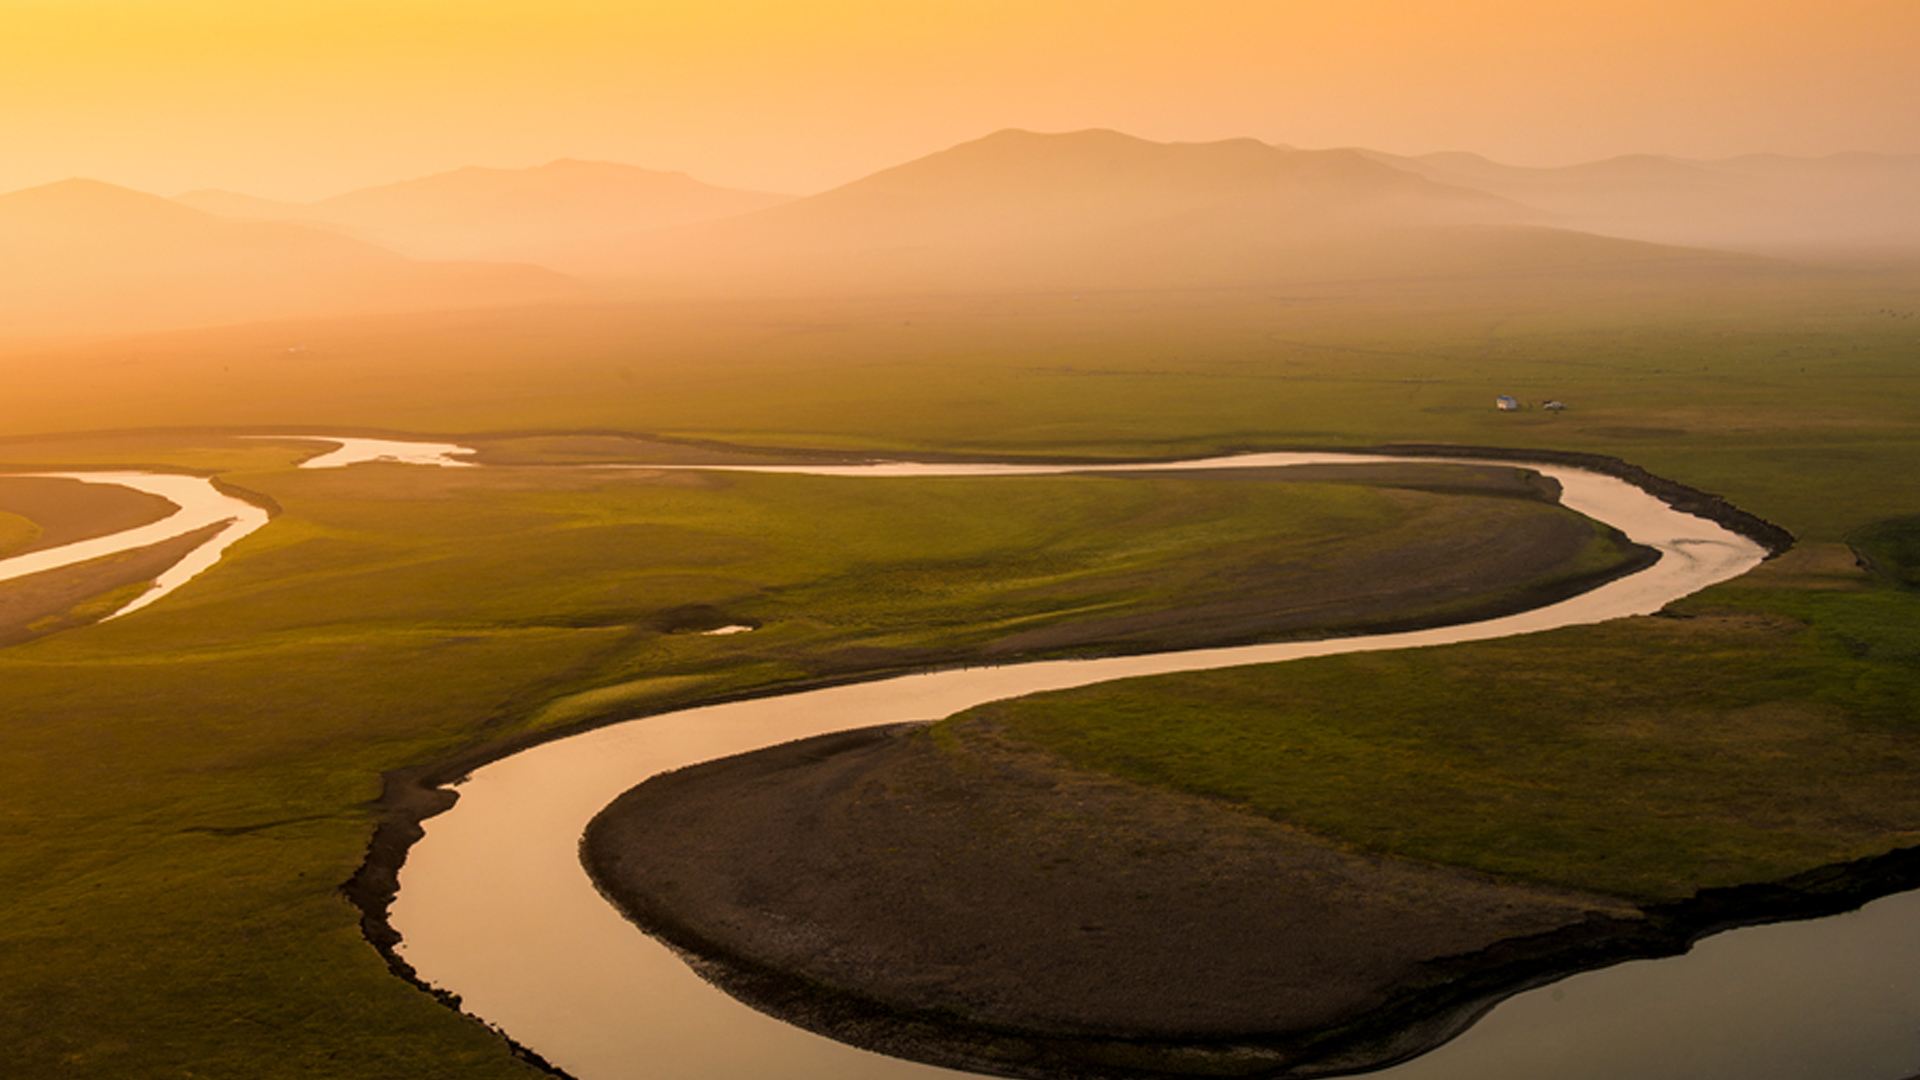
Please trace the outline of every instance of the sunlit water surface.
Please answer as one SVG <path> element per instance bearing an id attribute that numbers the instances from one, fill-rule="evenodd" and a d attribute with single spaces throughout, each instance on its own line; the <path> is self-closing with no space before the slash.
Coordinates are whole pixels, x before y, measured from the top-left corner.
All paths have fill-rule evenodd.
<path id="1" fill-rule="evenodd" d="M 443 467 L 475 467 L 477 463 L 459 459 L 477 452 L 459 444 L 325 435 L 271 435 L 250 438 L 319 442 L 334 444 L 335 448 L 301 462 L 298 467 L 304 469 L 327 469 L 374 462 L 385 462 Z"/>
<path id="2" fill-rule="evenodd" d="M 70 472 L 58 473 L 16 474 L 119 486 L 158 496 L 176 507 L 168 516 L 143 526 L 0 560 L 0 581 L 71 566 L 97 558 L 150 546 L 216 525 L 225 526 L 155 578 L 149 588 L 105 618 L 118 618 L 154 603 L 216 564 L 228 547 L 269 522 L 267 510 L 225 492 L 204 477 L 140 472 Z"/>
<path id="3" fill-rule="evenodd" d="M 758 1014 L 703 982 L 669 949 L 633 928 L 599 895 L 581 865 L 576 846 L 587 822 L 620 793 L 655 773 L 804 737 L 881 723 L 934 719 L 986 701 L 1128 677 L 1343 653 L 1484 640 L 1656 611 L 1676 599 L 1743 573 L 1763 557 L 1758 546 L 1708 521 L 1675 510 L 1624 481 L 1562 466 L 1533 465 L 1562 484 L 1565 504 L 1661 551 L 1654 567 L 1542 609 L 1459 626 L 1393 634 L 1100 659 L 950 670 L 676 712 L 607 727 L 532 748 L 481 768 L 459 785 L 456 807 L 426 823 L 426 836 L 411 852 L 392 913 L 405 957 L 427 981 L 462 995 L 464 1007 L 584 1080 L 654 1077 L 900 1078 L 953 1073 L 854 1049 Z M 1886 1080 L 1920 1069 L 1920 968 L 1915 968 L 1914 898 L 1903 895 L 1846 916 L 1732 932 L 1709 940 L 1686 957 L 1616 966 L 1512 998 L 1447 1047 L 1384 1073 L 1397 1078 L 1671 1077 L 1704 1078 L 1823 1076 Z M 738 470 L 860 477 L 1124 472 L 1433 460 L 1333 454 L 1263 454 L 1145 466 L 1070 467 L 1029 465 L 740 466 Z"/>
<path id="4" fill-rule="evenodd" d="M 405 956 L 428 981 L 462 994 L 464 1007 L 585 1080 L 643 1077 L 896 1078 L 955 1074 L 846 1047 L 759 1014 L 710 987 L 661 944 L 635 930 L 596 891 L 578 861 L 577 842 L 588 820 L 621 792 L 655 773 L 808 736 L 882 723 L 936 718 L 986 701 L 1132 676 L 1503 637 L 1648 612 L 1757 564 L 1760 548 L 1714 524 L 1676 511 L 1623 481 L 1562 466 L 1534 465 L 1562 484 L 1565 504 L 1662 551 L 1655 567 L 1536 611 L 1453 627 L 1329 640 L 951 670 L 684 711 L 607 727 L 529 749 L 473 773 L 453 810 L 427 822 L 427 836 L 411 851 L 393 913 Z M 1453 1043 L 1381 1074 L 1400 1080 L 1683 1078 L 1700 1080 L 1820 1077 L 1887 1080 L 1920 1072 L 1920 894 L 1903 894 L 1842 916 L 1733 931 L 1706 940 L 1684 957 L 1625 964 L 1575 976 L 1504 1002 Z M 228 546 L 266 523 L 267 512 L 196 477 L 126 472 L 36 474 L 124 486 L 166 498 L 177 510 L 150 525 L 0 561 L 0 581 L 157 543 L 218 523 L 226 526 L 115 615 L 149 605 L 215 563 Z M 1068 472 L 1142 472 L 1437 459 L 1331 454 L 1264 454 L 1139 466 L 954 465 L 742 466 L 735 469 L 855 477 L 1033 475 Z M 460 467 L 467 448 L 446 444 L 315 436 L 338 447 L 301 465 L 322 469 L 378 460 Z"/>

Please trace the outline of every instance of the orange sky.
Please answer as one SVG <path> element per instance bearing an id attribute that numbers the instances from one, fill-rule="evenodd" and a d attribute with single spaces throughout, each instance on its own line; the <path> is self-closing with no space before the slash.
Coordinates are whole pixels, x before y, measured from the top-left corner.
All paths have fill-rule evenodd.
<path id="1" fill-rule="evenodd" d="M 465 164 L 528 165 L 564 155 L 627 161 L 741 186 L 805 192 L 1005 126 L 1060 130 L 1102 125 L 1156 138 L 1254 137 L 1305 146 L 1356 144 L 1407 152 L 1466 147 L 1518 162 L 1556 163 L 1633 151 L 1718 155 L 1760 150 L 1815 154 L 1846 149 L 1920 152 L 1920 3 L 1915 0 L 1605 0 L 1139 0 L 856 0 L 654 2 L 623 0 L 0 0 L 0 190 L 81 174 L 168 193 L 205 185 L 302 198 Z"/>

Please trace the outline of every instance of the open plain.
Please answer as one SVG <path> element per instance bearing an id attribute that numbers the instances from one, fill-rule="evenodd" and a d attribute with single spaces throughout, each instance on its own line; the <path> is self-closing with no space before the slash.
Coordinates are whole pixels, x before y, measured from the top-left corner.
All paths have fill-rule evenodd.
<path id="1" fill-rule="evenodd" d="M 1602 289 L 1586 318 L 1484 299 L 1373 301 L 1355 292 L 1306 308 L 1253 298 L 1189 297 L 1109 306 L 1110 328 L 1007 300 L 993 359 L 964 385 L 935 378 L 979 332 L 930 333 L 926 359 L 898 374 L 849 360 L 915 331 L 864 303 L 762 335 L 740 368 L 662 360 L 639 369 L 650 391 L 609 398 L 599 387 L 637 360 L 551 372 L 531 401 L 553 421 L 543 434 L 474 436 L 475 421 L 505 414 L 490 384 L 385 361 L 390 345 L 342 337 L 334 363 L 394 389 L 439 387 L 437 433 L 526 464 L 464 471 L 386 465 L 294 472 L 313 448 L 233 438 L 217 428 L 90 435 L 15 433 L 0 449 L 11 471 L 140 465 L 201 469 L 277 503 L 281 514 L 191 589 L 137 618 L 6 650 L 15 831 L 8 857 L 14 955 L 38 958 L 7 984 L 25 1058 L 139 1073 L 138 1063 L 247 1057 L 249 1029 L 273 1041 L 292 1071 L 340 1060 L 344 1071 L 513 1068 L 488 1036 L 387 975 L 336 887 L 353 877 L 381 808 L 382 775 L 472 759 L 549 731 L 772 688 L 991 655 L 1018 634 L 1036 650 L 1100 650 L 1121 630 L 1136 648 L 1218 640 L 1176 613 L 1298 587 L 1273 570 L 1289 542 L 1388 535 L 1413 507 L 1448 505 L 1448 494 L 1411 486 L 1299 485 L 1322 494 L 1302 505 L 1242 479 L 1112 478 L 901 482 L 882 491 L 799 477 L 560 470 L 539 461 L 653 461 L 662 444 L 644 439 L 666 394 L 691 422 L 665 433 L 681 461 L 715 452 L 703 443 L 968 455 L 995 444 L 1017 453 L 1117 457 L 1277 445 L 1452 441 L 1606 451 L 1723 495 L 1801 538 L 1769 589 L 1716 590 L 1699 599 L 1713 618 L 1657 620 L 1504 644 L 1493 688 L 1525 705 L 1568 699 L 1595 710 L 1646 664 L 1579 645 L 1588 639 L 1657 657 L 1673 633 L 1734 645 L 1769 632 L 1818 650 L 1876 648 L 1838 619 L 1897 627 L 1904 593 L 1855 571 L 1845 537 L 1920 504 L 1907 454 L 1920 440 L 1903 360 L 1906 337 L 1823 278 L 1782 309 L 1775 283 L 1722 286 L 1708 305 Z M 1444 828 L 1387 844 L 1394 819 L 1318 821 L 1320 835 L 1498 873 L 1623 896 L 1772 876 L 1903 842 L 1910 828 L 1887 803 L 1883 825 L 1821 841 L 1766 831 L 1751 855 L 1699 841 L 1712 875 L 1630 859 L 1601 881 L 1500 862 L 1509 846 Z M 236 367 L 230 383 L 291 431 L 378 430 L 426 418 L 408 391 L 355 405 L 344 380 Z M 1122 756 L 1057 727 L 1011 729 L 1062 767 L 1178 791 L 1214 783 L 1155 763 L 1144 743 Z M 1677 717 L 1745 708 L 1712 695 L 1741 653 L 1717 648 L 1687 655 L 1685 674 L 1664 687 Z M 262 335 L 260 330 L 154 340 L 154 371 L 193 372 Z M 1853 785 L 1841 761 L 1889 751 L 1851 736 L 1823 742 L 1836 764 L 1795 768 L 1785 799 Z M 1545 378 L 1575 406 L 1561 416 L 1493 414 L 1485 391 Z M 1174 304 L 1215 335 L 1171 353 L 1140 342 Z M 1325 669 L 1376 694 L 1425 684 L 1374 659 Z M 807 403 L 771 356 L 841 385 L 842 413 Z M 1677 748 L 1704 720 L 1677 726 L 1645 721 L 1632 747 Z M 1896 649 L 1867 684 L 1898 702 L 1912 670 Z M 1298 674 L 1210 677 L 1285 696 Z M 1519 783 L 1500 804 L 1518 829 L 1541 811 Z M 1502 727 L 1508 768 L 1523 768 L 1533 727 Z M 1766 687 L 1797 678 L 1823 696 L 1818 665 L 1769 670 Z M 49 374 L 37 383 L 53 425 L 71 391 Z M 1333 787 L 1318 803 L 1248 805 L 1279 818 L 1338 801 Z M 918 325 L 957 305 L 931 302 L 893 312 Z M 1039 362 L 1063 354 L 1104 357 L 1098 371 Z M 403 319 L 421 344 L 460 328 Z M 216 1043 L 186 1017 L 229 1015 Z M 684 633 L 733 623 L 760 627 L 735 638 Z M 1526 499 L 1480 499 L 1489 514 L 1522 513 Z M 1235 640 L 1286 629 L 1252 621 L 1230 631 Z M 1612 332 L 1624 312 L 1660 331 Z M 216 425 L 223 412 L 204 402 L 187 419 Z M 1361 818 L 1402 802 L 1353 800 Z M 1063 419 L 1037 430 L 1022 417 L 1046 410 Z M 1683 802 L 1702 789 L 1662 779 Z M 689 348 L 716 333 L 686 324 Z"/>
<path id="2" fill-rule="evenodd" d="M 1378 1068 L 1398 1080 L 1895 1080 L 1920 1073 L 1920 546 L 1920 75 L 1920 7 L 1891 2 L 1415 3 L 884 4 L 170 0 L 167 4 L 0 2 L 0 223 L 0 1074 L 43 1080 L 566 1077 L 572 1080 L 931 1080 L 958 1070 L 1045 1080 L 1319 1076 Z"/>

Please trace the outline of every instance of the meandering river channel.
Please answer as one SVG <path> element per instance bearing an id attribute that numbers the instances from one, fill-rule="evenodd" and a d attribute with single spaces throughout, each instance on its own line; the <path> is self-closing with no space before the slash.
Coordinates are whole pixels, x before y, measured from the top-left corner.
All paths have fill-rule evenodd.
<path id="1" fill-rule="evenodd" d="M 1682 512 L 1622 480 L 1567 465 L 1475 461 L 1533 469 L 1560 482 L 1564 504 L 1660 551 L 1655 565 L 1562 602 L 1506 617 L 1419 631 L 1110 658 L 946 670 L 675 712 L 612 725 L 533 747 L 478 769 L 459 784 L 454 808 L 425 822 L 426 835 L 410 851 L 391 913 L 403 956 L 427 982 L 460 995 L 462 1007 L 581 1079 L 712 1077 L 878 1080 L 956 1074 L 847 1047 L 760 1014 L 713 988 L 667 947 L 640 933 L 600 896 L 579 861 L 577 844 L 587 822 L 620 793 L 658 772 L 836 730 L 943 716 L 990 700 L 1135 676 L 1497 638 L 1652 612 L 1685 595 L 1745 572 L 1765 555 L 1760 546 L 1706 519 Z M 1848 915 L 1734 931 L 1707 939 L 1686 956 L 1591 971 L 1507 1000 L 1451 1044 L 1379 1075 L 1405 1080 L 1500 1080 L 1504 1078 L 1843 1078 L 1891 1080 L 1920 1070 L 1920 893 L 1884 899 Z M 182 509 L 156 525 L 0 562 L 0 580 L 163 540 L 222 520 L 230 525 L 119 614 L 150 603 L 215 561 L 226 546 L 266 522 L 265 512 L 196 478 L 103 473 L 63 475 L 161 494 Z M 734 466 L 730 469 L 868 478 L 1167 471 L 1380 462 L 1436 462 L 1432 457 L 1283 453 L 1139 465 L 921 464 Z M 326 438 L 340 447 L 305 463 L 313 468 L 382 460 L 456 466 L 457 445 Z"/>
<path id="2" fill-rule="evenodd" d="M 1758 545 L 1711 522 L 1679 511 L 1622 480 L 1565 466 L 1530 465 L 1561 483 L 1564 504 L 1661 551 L 1661 560 L 1646 570 L 1545 608 L 1477 623 L 1413 632 L 1102 659 L 949 670 L 670 713 L 606 727 L 531 748 L 477 770 L 459 785 L 455 808 L 430 820 L 408 859 L 392 914 L 403 955 L 428 982 L 461 995 L 462 1006 L 583 1080 L 684 1077 L 901 1078 L 955 1074 L 850 1048 L 759 1014 L 711 987 L 675 953 L 632 928 L 598 893 L 579 862 L 576 844 L 587 822 L 618 794 L 658 772 L 830 731 L 945 715 L 989 700 L 1128 677 L 1359 651 L 1418 647 L 1515 635 L 1655 611 L 1677 598 L 1745 572 L 1764 557 Z M 1616 966 L 1510 999 L 1453 1043 L 1381 1075 L 1414 1080 L 1562 1077 L 1846 1077 L 1887 1080 L 1919 1068 L 1920 981 L 1913 974 L 1920 935 L 1899 932 L 1920 903 L 1897 896 L 1852 915 L 1731 932 L 1708 941 L 1683 958 Z M 1169 471 L 1435 459 L 1329 454 L 1261 454 L 1144 466 L 916 465 L 733 468 L 859 477 Z"/>
<path id="3" fill-rule="evenodd" d="M 216 564 L 228 547 L 268 523 L 268 510 L 223 491 L 209 479 L 190 475 L 140 472 L 62 472 L 19 475 L 119 486 L 158 496 L 176 507 L 168 516 L 146 525 L 0 560 L 0 582 L 57 569 L 163 542 L 216 525 L 224 526 L 153 581 L 148 589 L 104 618 L 118 618 L 154 603 Z"/>

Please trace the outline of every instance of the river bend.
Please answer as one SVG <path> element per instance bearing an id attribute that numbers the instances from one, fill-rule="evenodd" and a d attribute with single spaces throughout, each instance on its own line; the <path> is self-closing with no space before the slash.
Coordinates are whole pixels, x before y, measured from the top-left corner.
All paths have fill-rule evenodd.
<path id="1" fill-rule="evenodd" d="M 686 710 L 620 723 L 534 746 L 477 769 L 457 785 L 454 808 L 425 822 L 425 836 L 410 851 L 390 915 L 403 957 L 427 983 L 460 995 L 462 1007 L 582 1080 L 715 1077 L 873 1080 L 956 1074 L 855 1049 L 762 1015 L 713 988 L 669 948 L 637 931 L 599 894 L 578 859 L 578 841 L 588 821 L 619 794 L 659 772 L 833 731 L 901 721 L 935 719 L 991 700 L 1130 677 L 1373 650 L 1411 648 L 1511 636 L 1657 611 L 1672 601 L 1745 572 L 1765 556 L 1759 545 L 1703 518 L 1679 511 L 1623 480 L 1570 466 L 1462 459 L 1457 462 L 1531 468 L 1561 483 L 1563 504 L 1661 552 L 1655 565 L 1555 604 L 1494 619 L 1419 631 L 1106 658 L 945 670 Z M 728 466 L 730 470 L 869 478 L 1152 472 L 1442 460 L 1377 455 L 1278 453 L 1139 465 L 915 464 L 812 466 Z M 1489 1069 L 1497 1049 L 1470 1054 L 1462 1072 L 1435 1054 L 1401 1067 L 1406 1077 L 1537 1075 Z M 1530 993 L 1508 1003 L 1446 1050 L 1459 1054 Z"/>

